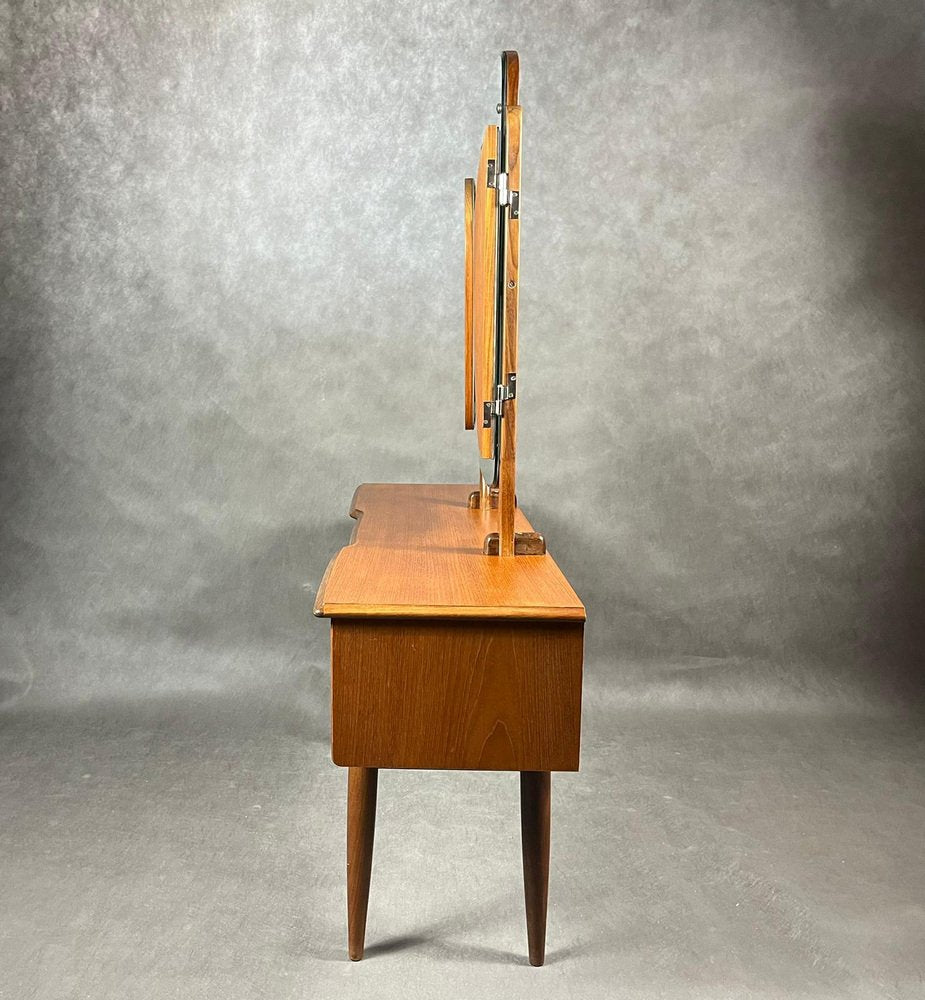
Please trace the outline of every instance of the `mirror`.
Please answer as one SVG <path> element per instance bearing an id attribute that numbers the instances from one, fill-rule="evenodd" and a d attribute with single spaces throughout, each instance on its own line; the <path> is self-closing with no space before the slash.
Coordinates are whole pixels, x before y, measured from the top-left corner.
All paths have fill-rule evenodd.
<path id="1" fill-rule="evenodd" d="M 485 482 L 496 490 L 499 486 L 501 459 L 501 420 L 495 404 L 498 386 L 506 384 L 505 357 L 512 358 L 511 345 L 505 345 L 505 327 L 511 325 L 509 317 L 511 294 L 506 294 L 510 261 L 509 224 L 519 218 L 519 178 L 516 190 L 518 205 L 511 205 L 509 185 L 511 118 L 516 128 L 514 148 L 519 173 L 519 136 L 520 110 L 517 106 L 519 82 L 519 61 L 516 52 L 504 52 L 501 58 L 501 100 L 497 108 L 501 124 L 488 126 L 483 135 L 478 168 L 475 178 L 467 178 L 465 185 L 466 288 L 465 301 L 465 427 L 476 431 L 481 472 Z M 516 328 L 516 296 L 514 302 L 514 332 Z"/>

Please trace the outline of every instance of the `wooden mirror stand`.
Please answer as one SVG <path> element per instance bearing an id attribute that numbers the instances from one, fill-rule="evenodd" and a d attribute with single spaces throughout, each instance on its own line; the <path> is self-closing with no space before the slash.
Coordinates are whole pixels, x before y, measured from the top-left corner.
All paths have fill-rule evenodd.
<path id="1" fill-rule="evenodd" d="M 475 509 L 488 505 L 500 510 L 498 530 L 486 537 L 482 551 L 487 555 L 544 555 L 545 539 L 537 532 L 515 532 L 514 521 L 516 502 L 516 408 L 519 286 L 522 109 L 519 103 L 519 61 L 516 51 L 502 53 L 502 100 L 498 105 L 500 125 L 485 128 L 476 178 L 465 180 L 466 263 L 465 268 L 465 428 L 474 430 L 476 422 L 480 458 L 491 463 L 489 477 L 480 471 L 480 488 L 470 494 L 469 503 Z"/>
<path id="2" fill-rule="evenodd" d="M 544 963 L 549 856 L 551 772 L 579 769 L 584 607 L 516 502 L 516 427 L 522 110 L 518 102 L 519 64 L 516 52 L 503 55 L 500 124 L 485 129 L 477 176 L 465 182 L 465 427 L 475 430 L 482 467 L 477 485 L 364 484 L 355 492 L 349 513 L 357 522 L 350 542 L 330 562 L 315 599 L 315 615 L 331 619 L 332 759 L 348 769 L 347 822 L 348 954 L 355 961 L 363 956 L 380 768 L 500 770 L 520 772 L 523 862 L 529 960 L 534 966 Z"/>

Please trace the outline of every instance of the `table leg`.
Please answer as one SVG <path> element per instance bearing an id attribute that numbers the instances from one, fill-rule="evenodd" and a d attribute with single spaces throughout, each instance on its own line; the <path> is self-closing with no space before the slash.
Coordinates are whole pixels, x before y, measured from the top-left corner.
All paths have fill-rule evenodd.
<path id="1" fill-rule="evenodd" d="M 520 775 L 522 844 L 529 959 L 532 966 L 544 965 L 549 869 L 551 786 L 551 774 L 547 771 L 521 771 Z"/>
<path id="2" fill-rule="evenodd" d="M 349 958 L 354 961 L 360 960 L 363 956 L 374 839 L 378 768 L 350 767 L 348 772 L 347 833 L 347 876 L 348 938 Z"/>

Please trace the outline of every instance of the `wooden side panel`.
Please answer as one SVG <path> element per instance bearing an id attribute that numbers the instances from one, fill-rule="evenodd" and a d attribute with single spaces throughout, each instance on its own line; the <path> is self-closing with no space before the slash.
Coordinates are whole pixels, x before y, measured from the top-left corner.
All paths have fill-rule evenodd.
<path id="1" fill-rule="evenodd" d="M 472 429 L 474 425 L 474 397 L 473 312 L 474 297 L 473 278 L 473 254 L 475 195 L 474 178 L 465 178 L 464 214 L 465 236 L 465 313 L 464 317 L 465 335 L 464 358 L 464 424 L 466 429 Z"/>
<path id="2" fill-rule="evenodd" d="M 578 770 L 579 757 L 583 626 L 579 623 L 461 621 L 341 620 L 332 621 L 332 757 L 341 766 L 522 770 Z"/>
<path id="3" fill-rule="evenodd" d="M 481 413 L 483 401 L 491 400 L 494 380 L 495 306 L 495 280 L 497 269 L 497 190 L 487 185 L 489 158 L 497 164 L 498 148 L 498 127 L 489 125 L 485 130 L 475 188 L 474 281 L 475 410 L 474 419 L 477 432 L 480 455 L 489 460 L 493 453 L 492 430 L 481 426 Z"/>

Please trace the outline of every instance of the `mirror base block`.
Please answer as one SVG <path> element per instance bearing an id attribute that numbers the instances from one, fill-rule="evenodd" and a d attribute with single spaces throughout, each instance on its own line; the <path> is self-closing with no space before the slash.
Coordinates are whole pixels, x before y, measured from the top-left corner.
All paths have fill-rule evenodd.
<path id="1" fill-rule="evenodd" d="M 545 555 L 547 550 L 544 536 L 538 532 L 516 532 L 514 536 L 514 555 Z M 500 547 L 499 532 L 492 532 L 485 537 L 483 548 L 483 554 L 498 556 Z"/>

